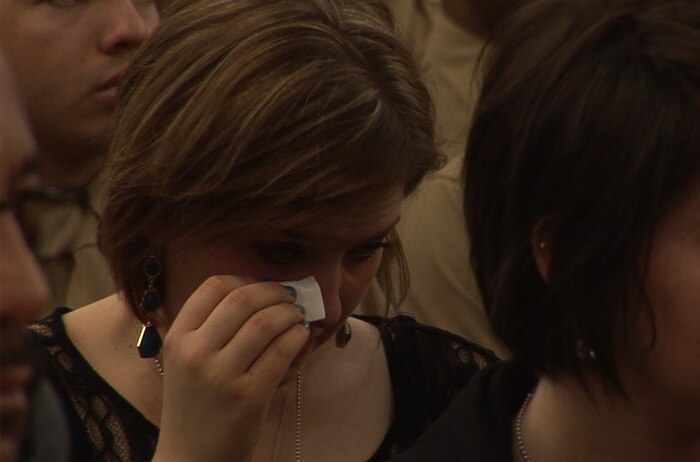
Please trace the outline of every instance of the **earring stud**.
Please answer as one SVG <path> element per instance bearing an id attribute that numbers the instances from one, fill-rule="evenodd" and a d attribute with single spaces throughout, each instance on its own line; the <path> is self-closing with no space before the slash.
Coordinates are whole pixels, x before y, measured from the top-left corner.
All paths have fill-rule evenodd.
<path id="1" fill-rule="evenodd" d="M 350 341 L 352 337 L 352 330 L 350 324 L 346 321 L 340 328 L 336 333 L 336 348 L 345 348 Z"/>

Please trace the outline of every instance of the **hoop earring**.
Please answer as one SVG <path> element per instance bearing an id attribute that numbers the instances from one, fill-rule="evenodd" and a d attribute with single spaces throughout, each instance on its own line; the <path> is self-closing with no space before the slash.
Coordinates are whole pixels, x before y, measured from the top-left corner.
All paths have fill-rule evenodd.
<path id="1" fill-rule="evenodd" d="M 161 274 L 162 268 L 161 264 L 155 256 L 149 256 L 144 263 L 144 273 L 148 280 L 148 285 L 143 295 L 139 304 L 140 310 L 146 313 L 150 319 L 150 314 L 159 309 L 161 305 L 159 294 L 155 286 L 155 279 Z M 162 345 L 162 341 L 158 332 L 152 321 L 148 320 L 142 327 L 137 343 L 137 349 L 141 358 L 152 358 L 158 355 Z"/>
<path id="2" fill-rule="evenodd" d="M 352 338 L 352 330 L 350 325 L 346 320 L 336 333 L 336 348 L 345 348 Z"/>

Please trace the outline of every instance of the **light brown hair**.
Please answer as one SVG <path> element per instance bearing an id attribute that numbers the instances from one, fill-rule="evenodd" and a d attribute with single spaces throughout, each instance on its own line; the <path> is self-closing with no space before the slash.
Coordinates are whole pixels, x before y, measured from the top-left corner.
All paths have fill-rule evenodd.
<path id="1" fill-rule="evenodd" d="M 357 214 L 398 186 L 410 194 L 428 171 L 438 168 L 442 161 L 434 146 L 433 107 L 414 60 L 394 34 L 392 20 L 382 2 L 337 0 L 194 0 L 176 3 L 152 37 L 139 51 L 125 79 L 109 163 L 109 180 L 100 236 L 101 247 L 112 268 L 118 288 L 122 289 L 136 315 L 143 319 L 137 304 L 146 285 L 141 262 L 160 247 L 188 239 L 211 239 L 264 229 L 288 229 L 321 217 Z"/>

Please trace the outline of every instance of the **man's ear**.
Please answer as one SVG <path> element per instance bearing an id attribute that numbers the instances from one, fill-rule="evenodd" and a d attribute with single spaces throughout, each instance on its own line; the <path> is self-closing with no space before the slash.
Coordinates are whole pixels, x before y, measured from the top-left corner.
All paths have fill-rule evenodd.
<path id="1" fill-rule="evenodd" d="M 542 222 L 539 222 L 534 228 L 531 234 L 531 249 L 540 275 L 545 283 L 548 283 L 549 279 L 549 269 L 551 250 L 551 243 L 548 239 L 547 233 L 543 229 Z"/>

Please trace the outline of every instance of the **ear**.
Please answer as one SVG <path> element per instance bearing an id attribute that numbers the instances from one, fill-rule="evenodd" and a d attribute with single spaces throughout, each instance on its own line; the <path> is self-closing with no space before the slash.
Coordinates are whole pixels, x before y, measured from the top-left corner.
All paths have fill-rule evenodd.
<path id="1" fill-rule="evenodd" d="M 551 243 L 548 239 L 547 234 L 543 230 L 542 222 L 539 222 L 534 228 L 531 234 L 531 249 L 540 275 L 547 284 L 549 280 L 549 269 L 551 249 Z"/>

